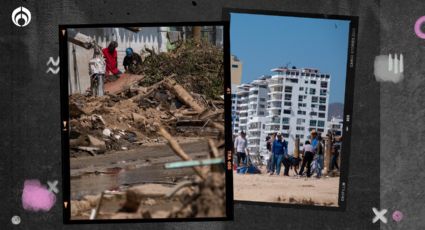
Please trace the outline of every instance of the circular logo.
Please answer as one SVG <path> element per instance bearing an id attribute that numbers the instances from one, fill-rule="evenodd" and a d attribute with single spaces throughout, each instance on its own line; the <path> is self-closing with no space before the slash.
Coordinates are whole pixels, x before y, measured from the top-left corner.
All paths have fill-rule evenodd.
<path id="1" fill-rule="evenodd" d="M 24 27 L 28 25 L 30 23 L 31 19 L 31 15 L 30 11 L 26 8 L 21 6 L 21 7 L 16 8 L 12 13 L 11 17 L 14 24 L 19 27 Z"/>
<path id="2" fill-rule="evenodd" d="M 21 218 L 20 217 L 15 215 L 15 216 L 12 217 L 11 222 L 15 225 L 16 225 L 20 224 L 21 220 Z"/>

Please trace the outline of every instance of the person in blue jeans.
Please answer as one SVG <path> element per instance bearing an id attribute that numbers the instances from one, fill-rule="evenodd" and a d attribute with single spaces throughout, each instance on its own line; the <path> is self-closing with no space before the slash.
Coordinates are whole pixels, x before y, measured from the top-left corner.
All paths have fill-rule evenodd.
<path id="1" fill-rule="evenodd" d="M 276 171 L 276 175 L 279 175 L 282 162 L 282 159 L 283 161 L 284 157 L 288 157 L 287 148 L 287 143 L 282 139 L 282 135 L 280 132 L 277 134 L 277 138 L 278 139 L 274 140 L 272 147 L 273 159 L 273 164 Z M 274 169 L 270 174 L 270 175 L 274 175 L 273 174 Z"/>

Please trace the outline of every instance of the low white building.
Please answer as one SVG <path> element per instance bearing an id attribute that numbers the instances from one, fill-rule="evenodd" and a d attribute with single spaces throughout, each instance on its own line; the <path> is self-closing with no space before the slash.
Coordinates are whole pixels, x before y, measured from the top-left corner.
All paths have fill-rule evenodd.
<path id="1" fill-rule="evenodd" d="M 342 136 L 343 132 L 343 120 L 344 119 L 333 117 L 332 118 L 327 124 L 326 133 L 329 131 L 335 135 L 338 136 Z"/>

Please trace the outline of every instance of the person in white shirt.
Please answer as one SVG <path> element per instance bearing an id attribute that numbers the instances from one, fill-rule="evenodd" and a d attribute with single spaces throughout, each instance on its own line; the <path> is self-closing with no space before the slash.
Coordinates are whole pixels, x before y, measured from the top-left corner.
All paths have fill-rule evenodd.
<path id="1" fill-rule="evenodd" d="M 95 48 L 93 57 L 89 62 L 90 87 L 91 93 L 94 96 L 103 96 L 104 94 L 104 81 L 106 68 L 106 64 L 102 54 L 100 50 L 97 48 Z"/>
<path id="2" fill-rule="evenodd" d="M 306 140 L 303 149 L 303 159 L 301 168 L 299 174 L 300 175 L 302 176 L 304 171 L 304 168 L 307 167 L 307 177 L 311 177 L 311 165 L 314 155 L 314 149 L 312 145 L 311 146 L 310 141 Z"/>
<path id="3" fill-rule="evenodd" d="M 239 136 L 235 139 L 234 145 L 235 151 L 236 149 L 237 161 L 237 165 L 240 166 L 241 162 L 244 164 L 246 164 L 247 156 L 247 141 L 245 132 L 241 131 Z"/>

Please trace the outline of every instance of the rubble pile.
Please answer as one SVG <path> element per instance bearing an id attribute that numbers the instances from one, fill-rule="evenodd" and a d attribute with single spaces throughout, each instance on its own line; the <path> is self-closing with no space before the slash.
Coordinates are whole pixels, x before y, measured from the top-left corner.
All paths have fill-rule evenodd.
<path id="1" fill-rule="evenodd" d="M 224 124 L 224 100 L 220 97 L 223 93 L 223 89 L 222 50 L 206 42 L 196 43 L 188 41 L 179 45 L 174 51 L 157 54 L 153 53 L 145 59 L 139 72 L 145 76 L 131 85 L 127 85 L 115 94 L 109 93 L 102 97 L 89 97 L 79 94 L 69 95 L 70 131 L 70 142 L 71 156 L 88 153 L 94 155 L 114 150 L 127 150 L 145 144 L 163 142 L 162 137 L 156 132 L 159 125 L 164 127 L 174 136 L 219 136 L 222 127 L 217 123 Z"/>
<path id="2" fill-rule="evenodd" d="M 206 41 L 196 42 L 190 40 L 177 44 L 177 48 L 168 52 L 157 54 L 151 51 L 149 56 L 144 60 L 137 73 L 150 77 L 142 81 L 142 85 L 149 86 L 160 81 L 166 76 L 173 74 L 177 75 L 176 81 L 189 91 L 192 92 L 205 95 L 207 99 L 218 99 L 223 93 L 224 78 L 223 59 L 223 50 Z"/>
<path id="3" fill-rule="evenodd" d="M 140 219 L 163 218 L 191 218 L 214 217 L 222 217 L 226 215 L 225 186 L 225 179 L 223 173 L 209 173 L 206 180 L 192 179 L 188 186 L 176 186 L 177 188 L 169 186 L 156 184 L 147 184 L 135 186 L 122 193 L 92 196 L 88 195 L 79 201 L 71 201 L 71 212 L 73 216 L 88 217 L 92 209 L 96 208 L 100 202 L 103 204 L 101 208 L 97 208 L 99 212 L 98 219 Z"/>

